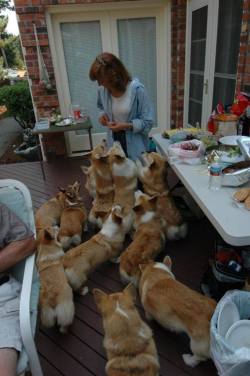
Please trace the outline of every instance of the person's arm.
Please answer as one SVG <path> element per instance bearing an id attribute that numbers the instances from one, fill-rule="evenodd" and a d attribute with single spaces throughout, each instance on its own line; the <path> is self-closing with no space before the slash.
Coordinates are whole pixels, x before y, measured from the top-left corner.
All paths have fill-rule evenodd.
<path id="1" fill-rule="evenodd" d="M 109 120 L 109 118 L 107 114 L 105 113 L 103 105 L 101 98 L 101 88 L 99 88 L 98 91 L 97 101 L 97 105 L 99 112 L 98 121 L 104 126 L 106 126 Z"/>
<path id="2" fill-rule="evenodd" d="M 4 247 L 0 252 L 0 272 L 1 272 L 5 271 L 19 262 L 34 252 L 36 245 L 36 243 L 34 237 L 30 237 L 25 239 L 13 242 Z"/>
<path id="3" fill-rule="evenodd" d="M 144 88 L 141 87 L 137 89 L 137 115 L 138 117 L 133 118 L 131 121 L 133 128 L 133 132 L 138 133 L 142 133 L 148 135 L 154 123 L 154 119 L 152 106 L 146 92 Z"/>

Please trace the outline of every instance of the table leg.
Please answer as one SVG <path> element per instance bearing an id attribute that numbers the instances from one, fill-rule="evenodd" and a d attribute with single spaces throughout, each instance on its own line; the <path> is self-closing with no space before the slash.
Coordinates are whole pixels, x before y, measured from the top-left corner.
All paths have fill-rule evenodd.
<path id="1" fill-rule="evenodd" d="M 93 150 L 93 145 L 92 136 L 91 129 L 88 130 L 89 135 L 90 147 L 91 150 Z"/>
<path id="2" fill-rule="evenodd" d="M 40 144 L 39 139 L 39 133 L 36 138 L 36 144 L 38 148 L 38 153 L 40 165 L 42 171 L 43 179 L 44 180 L 46 180 L 46 178 L 43 164 L 42 153 Z"/>

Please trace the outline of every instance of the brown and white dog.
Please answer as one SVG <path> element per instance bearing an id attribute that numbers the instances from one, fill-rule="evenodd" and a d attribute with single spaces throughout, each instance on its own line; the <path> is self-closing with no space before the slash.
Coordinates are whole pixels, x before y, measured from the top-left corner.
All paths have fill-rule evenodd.
<path id="1" fill-rule="evenodd" d="M 83 172 L 86 177 L 86 180 L 85 187 L 87 190 L 90 196 L 94 198 L 96 197 L 96 184 L 95 177 L 94 173 L 93 166 L 81 166 L 81 168 Z"/>
<path id="2" fill-rule="evenodd" d="M 79 182 L 76 181 L 73 185 L 68 185 L 66 189 L 62 188 L 59 188 L 60 190 L 57 195 L 46 202 L 38 209 L 35 215 L 35 220 L 36 228 L 37 232 L 43 229 L 48 226 L 52 226 L 59 225 L 62 212 L 65 207 L 70 204 L 76 203 L 80 200 L 79 193 L 79 186 L 80 188 Z"/>
<path id="3" fill-rule="evenodd" d="M 165 221 L 165 231 L 167 238 L 171 240 L 183 238 L 187 235 L 187 226 L 184 222 L 180 212 L 176 206 L 168 189 L 167 179 L 166 181 L 167 173 L 167 162 L 160 154 L 153 152 L 151 153 L 143 153 L 140 161 L 136 161 L 140 181 L 142 182 L 145 193 L 152 195 L 158 195 L 157 204 L 159 213 Z"/>
<path id="4" fill-rule="evenodd" d="M 112 208 L 114 196 L 114 189 L 111 170 L 109 159 L 107 152 L 108 151 L 105 139 L 101 143 L 94 148 L 91 154 L 91 167 L 93 175 L 95 180 L 96 194 L 91 210 L 89 214 L 89 221 L 94 224 L 101 228 L 103 223 L 102 218 L 98 216 L 98 212 L 106 213 L 108 214 Z"/>
<path id="5" fill-rule="evenodd" d="M 82 234 L 86 226 L 87 217 L 87 213 L 85 208 L 83 204 L 77 204 L 73 205 L 70 205 L 65 208 L 62 213 L 61 218 L 60 228 L 59 230 L 58 239 L 62 245 L 63 249 L 66 250 L 74 246 L 79 245 L 82 241 Z"/>
<path id="6" fill-rule="evenodd" d="M 70 284 L 74 290 L 81 290 L 82 294 L 86 293 L 88 289 L 84 287 L 89 274 L 101 264 L 114 258 L 118 257 L 123 249 L 123 244 L 126 234 L 131 226 L 130 218 L 123 216 L 123 212 L 121 208 L 115 205 L 112 209 L 101 230 L 89 240 L 70 250 L 65 255 L 63 264 Z"/>
<path id="7" fill-rule="evenodd" d="M 124 210 L 125 215 L 129 213 L 133 216 L 133 208 L 135 200 L 135 191 L 137 187 L 137 168 L 134 162 L 128 158 L 126 156 L 119 142 L 115 142 L 108 152 L 110 164 L 112 169 L 112 174 L 114 185 L 115 192 L 114 197 L 114 205 L 120 205 Z"/>
<path id="8" fill-rule="evenodd" d="M 204 361 L 210 357 L 210 321 L 216 306 L 215 301 L 193 290 L 176 280 L 171 270 L 171 259 L 167 255 L 162 263 L 150 262 L 141 266 L 142 275 L 140 280 L 139 289 L 142 303 L 148 319 L 154 319 L 165 328 L 177 332 L 185 332 L 190 338 L 190 345 L 193 355 L 189 354 L 183 354 L 183 359 L 186 364 L 193 367 L 197 365 L 200 361 Z"/>
<path id="9" fill-rule="evenodd" d="M 120 275 L 123 282 L 132 282 L 136 287 L 137 285 L 140 274 L 139 265 L 145 262 L 155 259 L 157 255 L 161 252 L 165 243 L 165 235 L 162 221 L 157 211 L 157 196 L 150 197 L 149 195 L 145 194 L 138 190 L 135 194 L 136 199 L 134 208 L 135 214 L 135 219 L 134 226 L 136 230 L 134 236 L 133 240 L 128 247 L 122 254 L 120 258 Z"/>
<path id="10" fill-rule="evenodd" d="M 98 289 L 93 290 L 94 297 L 98 308 L 102 316 L 105 335 L 104 338 L 104 346 L 107 353 L 108 361 L 105 368 L 107 376 L 157 376 L 159 371 L 159 365 L 157 352 L 152 332 L 148 325 L 142 320 L 137 311 L 134 304 L 135 298 L 135 292 L 132 285 L 128 285 L 122 292 L 114 293 L 109 295 Z"/>
<path id="11" fill-rule="evenodd" d="M 38 239 L 38 254 L 36 262 L 40 278 L 40 285 L 41 283 L 39 300 L 41 315 L 41 322 L 46 327 L 51 327 L 57 324 L 60 328 L 60 332 L 66 332 L 68 327 L 72 324 L 74 316 L 74 307 L 72 290 L 68 283 L 62 263 L 64 253 L 61 245 L 57 240 L 58 229 L 54 227 L 48 227 L 40 231 Z"/>

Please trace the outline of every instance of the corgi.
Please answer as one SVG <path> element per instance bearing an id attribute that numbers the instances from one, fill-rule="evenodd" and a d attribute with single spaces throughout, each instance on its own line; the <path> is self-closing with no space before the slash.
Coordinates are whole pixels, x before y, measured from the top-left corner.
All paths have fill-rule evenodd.
<path id="1" fill-rule="evenodd" d="M 146 152 L 141 154 L 141 160 L 136 159 L 136 164 L 138 171 L 138 175 L 139 179 L 143 185 L 144 192 L 152 196 L 164 192 L 169 189 L 167 181 L 167 173 L 168 163 L 159 153 L 155 152 L 147 153 Z"/>
<path id="2" fill-rule="evenodd" d="M 41 321 L 44 326 L 49 328 L 54 326 L 56 324 L 58 325 L 62 333 L 66 332 L 68 327 L 72 324 L 75 310 L 73 300 L 73 293 L 71 288 L 68 283 L 62 263 L 64 253 L 60 244 L 57 239 L 58 229 L 54 227 L 48 227 L 40 231 L 38 239 L 38 246 L 37 248 L 38 254 L 36 262 L 40 278 L 40 292 L 39 301 L 41 316 Z"/>
<path id="3" fill-rule="evenodd" d="M 145 193 L 152 195 L 158 195 L 157 205 L 159 213 L 165 221 L 165 232 L 168 239 L 171 240 L 185 238 L 187 234 L 187 224 L 184 222 L 180 212 L 176 206 L 169 190 L 166 178 L 167 176 L 167 163 L 161 155 L 155 152 L 150 153 L 143 153 L 141 158 L 142 162 L 138 160 L 136 162 L 140 181 L 142 182 Z"/>
<path id="4" fill-rule="evenodd" d="M 140 266 L 142 272 L 139 285 L 139 290 L 142 304 L 146 312 L 147 319 L 154 319 L 165 328 L 171 330 L 178 332 L 185 332 L 190 338 L 190 345 L 193 355 L 187 354 L 182 355 L 185 364 L 192 367 L 196 366 L 200 361 L 204 361 L 210 357 L 210 321 L 216 306 L 216 302 L 210 298 L 204 296 L 181 283 L 176 281 L 171 269 L 172 262 L 169 256 L 165 256 L 163 263 L 153 262 L 146 263 Z"/>
<path id="5" fill-rule="evenodd" d="M 137 168 L 134 161 L 127 158 L 119 142 L 114 142 L 108 153 L 111 167 L 115 190 L 114 197 L 114 205 L 119 205 L 124 208 L 124 213 L 131 213 L 134 205 L 135 199 L 134 193 L 137 187 Z"/>
<path id="6" fill-rule="evenodd" d="M 142 320 L 135 306 L 135 292 L 132 285 L 129 285 L 121 292 L 114 293 L 109 295 L 98 289 L 94 289 L 93 293 L 96 304 L 102 316 L 105 335 L 104 336 L 104 346 L 107 353 L 108 361 L 105 368 L 106 374 L 110 376 L 155 376 L 159 375 L 159 364 L 156 347 L 153 337 L 152 331 L 148 325 Z"/>
<path id="7" fill-rule="evenodd" d="M 139 265 L 142 263 L 155 259 L 157 255 L 161 252 L 165 244 L 165 237 L 163 223 L 157 212 L 157 197 L 155 196 L 151 197 L 138 190 L 135 194 L 136 199 L 134 208 L 135 214 L 135 219 L 134 226 L 136 230 L 134 236 L 133 240 L 128 247 L 122 254 L 120 258 L 120 273 L 121 279 L 124 283 L 131 282 L 136 286 L 138 285 L 138 279 L 140 274 Z"/>
<path id="8" fill-rule="evenodd" d="M 89 222 L 100 227 L 103 225 L 102 218 L 97 217 L 97 212 L 104 212 L 109 213 L 111 209 L 113 204 L 114 194 L 114 189 L 113 182 L 107 149 L 106 141 L 104 139 L 101 143 L 94 148 L 91 154 L 91 169 L 92 167 L 96 186 L 96 195 L 94 200 L 93 205 L 89 214 Z"/>
<path id="9" fill-rule="evenodd" d="M 130 218 L 123 216 L 123 212 L 121 207 L 116 206 L 112 208 L 110 215 L 107 218 L 101 230 L 91 238 L 89 240 L 70 250 L 65 254 L 63 263 L 68 280 L 74 291 L 75 290 L 80 290 L 80 293 L 85 294 L 88 290 L 85 286 L 89 274 L 101 264 L 113 258 L 118 257 L 123 248 L 123 244 L 126 234 L 131 226 Z"/>
<path id="10" fill-rule="evenodd" d="M 96 196 L 96 184 L 95 177 L 94 173 L 93 166 L 88 166 L 90 167 L 85 166 L 81 166 L 82 171 L 86 177 L 86 180 L 85 187 L 87 190 L 89 194 L 92 198 L 95 198 Z"/>
<path id="11" fill-rule="evenodd" d="M 68 185 L 66 189 L 62 188 L 59 188 L 59 191 L 56 196 L 52 198 L 46 202 L 36 211 L 35 216 L 35 223 L 37 232 L 42 229 L 48 226 L 52 226 L 59 225 L 62 212 L 66 205 L 71 203 L 75 203 L 80 200 L 79 193 L 79 183 L 76 181 L 73 185 Z"/>
<path id="12" fill-rule="evenodd" d="M 83 204 L 76 204 L 74 205 L 70 205 L 65 208 L 62 213 L 60 227 L 58 237 L 59 242 L 61 243 L 64 250 L 66 250 L 73 246 L 79 245 L 82 241 L 82 233 L 86 226 L 87 217 L 87 213 L 85 208 Z"/>

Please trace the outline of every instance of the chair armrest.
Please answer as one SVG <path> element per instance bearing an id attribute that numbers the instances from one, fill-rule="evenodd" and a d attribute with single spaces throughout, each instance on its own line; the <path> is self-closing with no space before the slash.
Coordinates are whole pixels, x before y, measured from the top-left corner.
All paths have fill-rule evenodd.
<path id="1" fill-rule="evenodd" d="M 23 279 L 20 300 L 20 325 L 21 335 L 24 347 L 29 359 L 30 368 L 33 375 L 39 376 L 43 376 L 43 373 L 40 364 L 39 358 L 36 349 L 33 332 L 35 329 L 34 327 L 32 332 L 31 313 L 31 300 L 32 292 L 31 292 L 33 285 L 35 269 L 35 253 L 26 259 Z M 29 298 L 27 301 L 27 296 Z"/>

